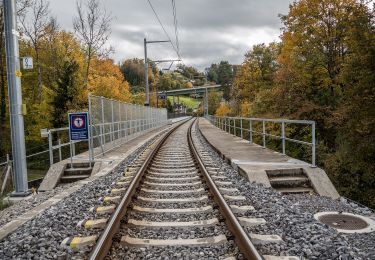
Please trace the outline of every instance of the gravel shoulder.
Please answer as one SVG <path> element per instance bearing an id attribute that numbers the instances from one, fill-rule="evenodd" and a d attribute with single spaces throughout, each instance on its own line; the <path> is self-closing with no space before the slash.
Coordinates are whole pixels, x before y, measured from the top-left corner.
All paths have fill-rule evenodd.
<path id="1" fill-rule="evenodd" d="M 336 211 L 347 212 L 375 218 L 375 216 L 370 209 L 348 201 L 343 198 L 335 200 L 329 198 L 312 195 L 282 195 L 271 188 L 267 188 L 262 185 L 249 182 L 220 157 L 205 140 L 201 133 L 196 128 L 195 142 L 199 142 L 205 146 L 219 170 L 220 174 L 228 177 L 236 188 L 249 200 L 256 210 L 246 213 L 246 216 L 263 218 L 268 222 L 264 225 L 258 226 L 246 229 L 250 233 L 267 234 L 269 235 L 274 234 L 281 236 L 285 242 L 278 244 L 271 244 L 263 246 L 258 246 L 258 250 L 263 254 L 274 255 L 285 255 L 298 256 L 304 259 L 375 259 L 375 232 L 362 234 L 348 234 L 340 233 L 324 224 L 320 223 L 313 218 L 314 214 L 323 211 Z"/>
<path id="2" fill-rule="evenodd" d="M 86 218 L 93 217 L 93 213 L 89 211 L 90 208 L 99 205 L 99 198 L 106 195 L 114 182 L 120 178 L 128 165 L 151 143 L 163 133 L 163 132 L 147 142 L 124 160 L 112 173 L 101 177 L 83 186 L 78 190 L 45 211 L 33 219 L 20 226 L 17 230 L 0 241 L 0 259 L 74 259 L 76 254 L 72 251 L 61 247 L 60 243 L 67 237 L 76 236 L 83 236 L 90 235 L 92 231 L 81 228 L 77 228 L 77 223 L 81 220 Z M 8 219 L 13 217 L 17 210 L 24 212 L 33 207 L 33 201 L 29 202 L 25 201 L 15 207 L 8 208 Z M 57 188 L 53 193 L 57 193 L 60 188 Z M 65 185 L 62 189 L 66 189 Z"/>

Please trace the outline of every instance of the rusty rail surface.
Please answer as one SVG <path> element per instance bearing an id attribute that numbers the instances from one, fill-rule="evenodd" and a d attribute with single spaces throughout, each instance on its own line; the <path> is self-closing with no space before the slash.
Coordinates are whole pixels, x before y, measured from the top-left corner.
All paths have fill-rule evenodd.
<path id="1" fill-rule="evenodd" d="M 110 219 L 106 228 L 99 238 L 89 257 L 90 260 L 104 259 L 107 255 L 111 247 L 113 238 L 120 226 L 120 221 L 126 214 L 129 206 L 145 173 L 157 152 L 162 146 L 170 135 L 181 126 L 191 120 L 185 120 L 171 130 L 158 142 L 156 146 L 149 154 L 135 176 L 118 206 Z M 200 156 L 193 143 L 191 130 L 195 120 L 194 120 L 189 127 L 188 134 L 188 143 L 196 163 L 200 170 L 213 197 L 225 219 L 225 221 L 229 229 L 235 238 L 236 243 L 243 255 L 250 260 L 262 260 L 263 258 L 257 251 L 246 232 L 242 227 L 219 191 L 206 169 Z"/>
<path id="2" fill-rule="evenodd" d="M 191 129 L 194 124 L 194 122 L 190 125 L 188 133 L 188 140 L 189 146 L 200 170 L 203 175 L 207 185 L 214 199 L 218 205 L 221 213 L 224 217 L 227 225 L 234 237 L 237 245 L 242 253 L 247 259 L 252 260 L 262 260 L 263 258 L 255 248 L 245 230 L 244 230 L 221 194 L 219 190 L 206 169 L 193 142 Z"/>
<path id="3" fill-rule="evenodd" d="M 109 221 L 107 226 L 99 238 L 89 257 L 90 260 L 95 260 L 104 259 L 107 255 L 111 247 L 113 238 L 120 226 L 120 222 L 122 218 L 126 215 L 130 202 L 131 202 L 143 176 L 152 160 L 155 155 L 166 140 L 174 131 L 189 120 L 186 120 L 179 124 L 171 130 L 161 139 L 153 150 L 149 154 L 131 182 L 126 192 L 116 210 L 113 214 Z"/>

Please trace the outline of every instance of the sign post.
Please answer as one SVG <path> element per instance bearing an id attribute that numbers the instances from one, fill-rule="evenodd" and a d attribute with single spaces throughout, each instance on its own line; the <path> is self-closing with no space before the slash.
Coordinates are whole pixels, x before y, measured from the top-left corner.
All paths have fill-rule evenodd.
<path id="1" fill-rule="evenodd" d="M 77 112 L 75 113 L 70 113 L 68 114 L 69 120 L 69 128 L 70 146 L 71 164 L 71 168 L 73 168 L 72 143 L 73 142 L 78 141 L 82 141 L 87 140 L 89 144 L 89 155 L 91 152 L 90 131 L 89 130 L 89 116 L 87 112 Z M 91 167 L 91 156 L 89 156 L 90 165 Z"/>

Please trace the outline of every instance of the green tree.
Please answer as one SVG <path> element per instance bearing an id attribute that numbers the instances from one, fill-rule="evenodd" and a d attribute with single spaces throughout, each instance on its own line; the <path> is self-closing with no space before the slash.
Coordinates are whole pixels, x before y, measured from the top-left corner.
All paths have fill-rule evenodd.
<path id="1" fill-rule="evenodd" d="M 275 74 L 278 68 L 277 62 L 277 58 L 280 52 L 280 44 L 276 43 L 272 43 L 268 45 L 263 44 L 255 45 L 245 56 L 245 61 L 238 70 L 235 77 L 232 90 L 232 99 L 236 100 L 232 104 L 235 106 L 231 109 L 238 114 L 246 108 L 242 107 L 246 101 L 247 109 L 251 116 L 264 116 L 270 113 L 270 109 L 272 106 L 273 101 L 271 97 L 274 86 L 274 80 Z"/>
<path id="2" fill-rule="evenodd" d="M 346 62 L 342 70 L 342 80 L 345 85 L 342 102 L 338 111 L 340 115 L 338 122 L 340 126 L 338 130 L 337 147 L 337 152 L 328 158 L 325 164 L 329 173 L 341 194 L 342 194 L 371 207 L 375 209 L 375 168 L 374 163 L 375 151 L 375 105 L 375 15 L 365 5 L 357 5 L 352 8 L 353 15 L 349 17 L 349 25 L 347 35 L 346 44 L 348 51 Z"/>
<path id="3" fill-rule="evenodd" d="M 219 65 L 218 66 L 218 83 L 222 85 L 224 94 L 223 95 L 224 99 L 229 100 L 231 94 L 230 92 L 230 88 L 232 84 L 234 75 L 233 72 L 233 68 L 231 64 L 230 65 L 228 61 L 221 61 Z"/>
<path id="4" fill-rule="evenodd" d="M 61 67 L 58 72 L 58 79 L 56 83 L 55 95 L 51 103 L 53 107 L 52 117 L 53 127 L 58 128 L 66 125 L 67 119 L 67 112 L 71 109 L 74 104 L 77 94 L 78 90 L 76 79 L 79 68 L 79 65 L 73 60 L 66 59 L 63 63 Z"/>
<path id="5" fill-rule="evenodd" d="M 134 58 L 132 59 L 128 59 L 123 62 L 120 64 L 120 68 L 124 76 L 127 80 L 131 86 L 144 86 L 145 76 L 145 70 L 144 63 L 143 59 Z"/>

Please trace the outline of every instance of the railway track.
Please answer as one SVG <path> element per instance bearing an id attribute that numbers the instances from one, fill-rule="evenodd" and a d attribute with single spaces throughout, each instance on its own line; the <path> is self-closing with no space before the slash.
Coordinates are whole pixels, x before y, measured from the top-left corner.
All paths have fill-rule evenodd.
<path id="1" fill-rule="evenodd" d="M 160 140 L 149 146 L 133 163 L 109 192 L 108 196 L 102 199 L 103 205 L 92 209 L 98 218 L 80 221 L 79 226 L 89 229 L 101 229 L 100 235 L 67 239 L 62 243 L 78 249 L 94 244 L 89 259 L 105 259 L 156 258 L 162 256 L 170 256 L 171 246 L 178 252 L 172 252 L 175 258 L 195 259 L 200 258 L 223 259 L 275 259 L 270 256 L 261 256 L 256 249 L 251 240 L 262 241 L 275 239 L 276 236 L 248 235 L 242 226 L 265 225 L 265 219 L 242 217 L 236 217 L 235 214 L 255 210 L 252 206 L 246 204 L 246 198 L 240 195 L 237 189 L 231 187 L 231 183 L 227 177 L 221 176 L 219 170 L 199 142 L 193 140 L 194 126 L 195 122 L 191 120 L 173 129 Z"/>

